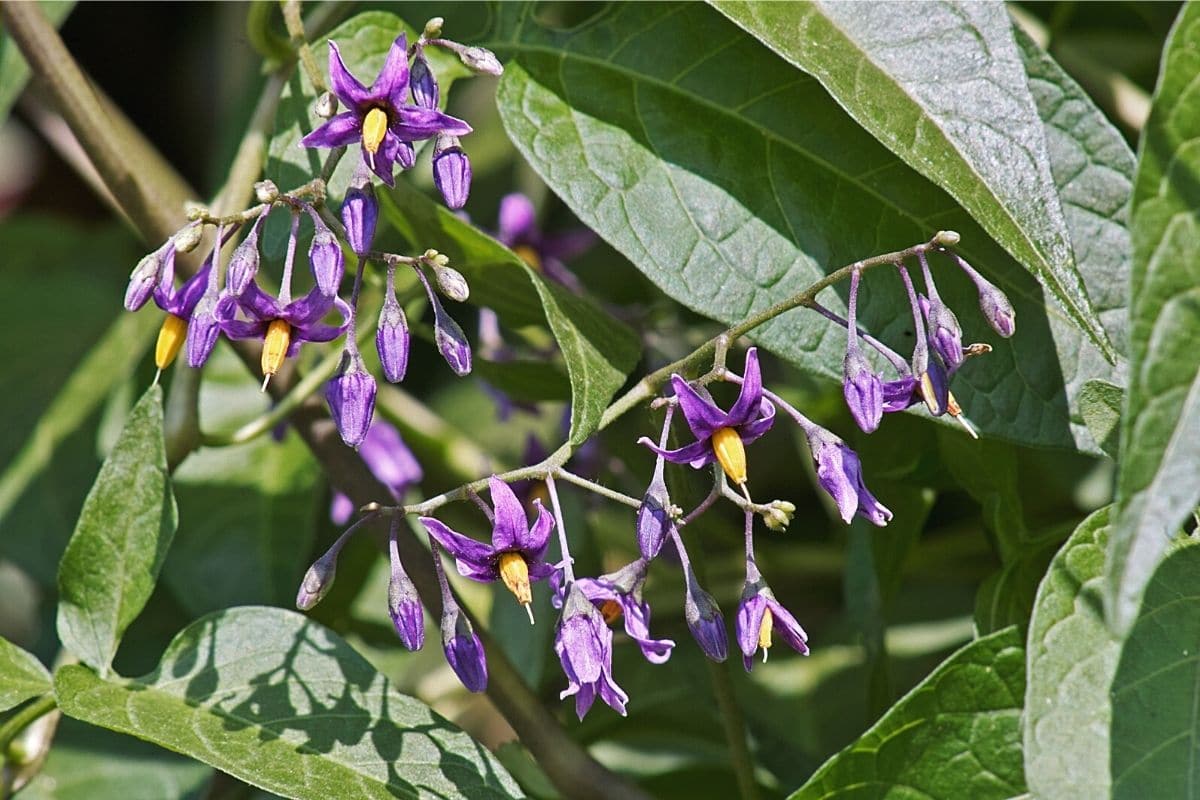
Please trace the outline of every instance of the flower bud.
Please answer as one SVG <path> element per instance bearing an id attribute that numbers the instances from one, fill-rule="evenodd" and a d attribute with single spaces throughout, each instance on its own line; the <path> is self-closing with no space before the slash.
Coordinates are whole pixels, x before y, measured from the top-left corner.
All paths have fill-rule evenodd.
<path id="1" fill-rule="evenodd" d="M 316 229 L 308 252 L 312 274 L 321 293 L 331 297 L 337 294 L 344 272 L 344 257 L 340 246 L 330 230 L 316 216 L 314 211 L 313 215 Z"/>
<path id="2" fill-rule="evenodd" d="M 227 289 L 233 296 L 240 296 L 247 290 L 254 279 L 260 264 L 259 238 L 262 227 L 270 210 L 269 206 L 260 215 L 245 239 L 233 252 L 227 272 Z"/>
<path id="3" fill-rule="evenodd" d="M 669 513 L 671 503 L 660 466 L 656 466 L 655 474 L 644 495 L 636 517 L 636 536 L 640 552 L 644 559 L 653 559 L 658 555 L 667 536 L 674 522 Z"/>
<path id="4" fill-rule="evenodd" d="M 457 302 L 465 302 L 469 296 L 469 286 L 464 276 L 459 272 L 451 267 L 440 265 L 435 265 L 435 275 L 439 290 L 447 298 Z"/>
<path id="5" fill-rule="evenodd" d="M 470 373 L 472 368 L 472 357 L 470 344 L 461 328 L 454 319 L 449 316 L 435 298 L 434 302 L 435 320 L 435 339 L 440 352 L 455 374 L 461 377 Z"/>
<path id="6" fill-rule="evenodd" d="M 412 143 L 407 141 L 400 141 L 397 150 L 396 161 L 402 169 L 410 169 L 416 164 L 416 156 L 414 147 Z"/>
<path id="7" fill-rule="evenodd" d="M 317 116 L 324 119 L 330 119 L 338 112 L 338 101 L 332 92 L 326 91 L 317 97 L 314 106 L 314 110 Z"/>
<path id="8" fill-rule="evenodd" d="M 163 262 L 164 254 L 169 249 L 165 247 L 144 256 L 131 273 L 124 301 L 125 308 L 130 311 L 135 311 L 139 309 L 146 303 L 160 279 L 163 269 Z"/>
<path id="9" fill-rule="evenodd" d="M 866 433 L 871 433 L 877 429 L 882 418 L 883 410 L 882 385 L 879 375 L 873 371 L 870 364 L 859 347 L 856 345 L 847 351 L 843 364 L 843 389 L 848 408 L 859 427 Z"/>
<path id="10" fill-rule="evenodd" d="M 221 297 L 215 286 L 211 284 L 197 304 L 188 324 L 186 342 L 187 360 L 190 367 L 199 368 L 206 362 L 215 346 L 221 329 L 220 320 L 217 315 L 217 307 Z"/>
<path id="11" fill-rule="evenodd" d="M 347 240 L 353 252 L 361 256 L 371 249 L 378 219 L 379 207 L 372 184 L 369 179 L 354 183 L 347 192 L 341 209 L 341 217 L 346 230 Z"/>
<path id="12" fill-rule="evenodd" d="M 472 176 L 472 171 L 469 159 L 460 146 L 458 138 L 454 136 L 438 135 L 433 158 L 433 169 L 434 181 L 449 208 L 457 210 L 464 206 L 468 198 Z"/>
<path id="13" fill-rule="evenodd" d="M 410 70 L 409 81 L 410 90 L 415 105 L 429 109 L 437 109 L 439 100 L 439 87 L 426 59 L 422 49 L 418 49 L 413 63 Z"/>
<path id="14" fill-rule="evenodd" d="M 957 254 L 953 254 L 954 259 L 975 284 L 979 295 L 980 309 L 988 323 L 999 335 L 1005 338 L 1011 337 L 1015 331 L 1015 312 L 1011 303 L 1003 291 L 986 279 Z"/>
<path id="15" fill-rule="evenodd" d="M 306 611 L 314 607 L 327 593 L 334 583 L 337 558 L 340 548 L 336 545 L 310 566 L 303 579 L 296 600 L 296 605 L 299 610 Z"/>
<path id="16" fill-rule="evenodd" d="M 267 178 L 254 184 L 255 195 L 259 203 L 272 203 L 279 198 L 279 191 L 277 185 L 272 181 Z"/>
<path id="17" fill-rule="evenodd" d="M 487 688 L 488 676 L 486 658 L 482 643 L 469 621 L 455 602 L 445 603 L 441 623 L 441 629 L 444 653 L 450 667 L 469 691 L 480 692 Z"/>
<path id="18" fill-rule="evenodd" d="M 503 67 L 493 52 L 485 48 L 479 47 L 467 47 L 458 51 L 459 58 L 465 66 L 477 73 L 499 76 L 503 73 Z"/>
<path id="19" fill-rule="evenodd" d="M 373 417 L 376 395 L 376 383 L 374 378 L 366 369 L 360 354 L 355 350 L 347 349 L 343 354 L 340 372 L 327 384 L 325 394 L 334 421 L 344 442 L 356 450 L 365 438 Z"/>
<path id="20" fill-rule="evenodd" d="M 203 232 L 203 225 L 199 222 L 194 222 L 177 232 L 173 238 L 176 252 L 189 253 L 200 243 Z"/>
<path id="21" fill-rule="evenodd" d="M 422 37 L 426 39 L 431 39 L 440 37 L 444 23 L 444 18 L 440 17 L 433 17 L 427 21 L 424 27 Z"/>
<path id="22" fill-rule="evenodd" d="M 785 531 L 792 520 L 795 510 L 794 504 L 780 500 L 775 500 L 767 506 L 766 510 L 762 514 L 763 521 L 769 529 L 776 531 Z"/>
<path id="23" fill-rule="evenodd" d="M 400 560 L 395 535 L 395 529 L 399 523 L 399 517 L 394 517 L 393 522 L 393 532 L 389 544 L 389 552 L 391 572 L 388 590 L 388 610 L 397 634 L 407 650 L 414 651 L 422 648 L 424 641 L 424 620 L 421 602 L 414 585 L 404 570 Z"/>
<path id="24" fill-rule="evenodd" d="M 929 344 L 942 360 L 951 373 L 957 370 L 964 360 L 961 329 L 955 314 L 937 297 L 927 298 L 923 295 L 918 297 L 922 311 L 926 319 Z"/>
<path id="25" fill-rule="evenodd" d="M 694 573 L 689 566 L 686 570 L 685 619 L 693 636 L 706 656 L 715 661 L 722 662 L 727 658 L 727 636 L 723 617 L 713 597 L 699 586 Z"/>
<path id="26" fill-rule="evenodd" d="M 384 303 L 380 313 L 376 334 L 377 349 L 386 379 L 390 382 L 397 383 L 403 380 L 406 370 L 410 344 L 410 335 L 404 312 L 396 298 L 394 290 L 394 271 L 389 271 Z"/>

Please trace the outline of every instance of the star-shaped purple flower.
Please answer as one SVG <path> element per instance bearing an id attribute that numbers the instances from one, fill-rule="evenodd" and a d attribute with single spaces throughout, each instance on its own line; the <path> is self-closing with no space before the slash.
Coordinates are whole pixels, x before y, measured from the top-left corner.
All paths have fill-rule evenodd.
<path id="1" fill-rule="evenodd" d="M 764 662 L 773 643 L 773 634 L 777 633 L 790 646 L 802 655 L 808 655 L 807 635 L 791 613 L 780 604 L 762 577 L 753 559 L 747 561 L 747 576 L 736 619 L 736 635 L 742 653 L 745 670 L 750 671 L 755 653 L 761 646 Z"/>
<path id="2" fill-rule="evenodd" d="M 575 695 L 577 716 L 582 720 L 598 695 L 611 707 L 624 716 L 628 697 L 612 677 L 612 633 L 601 614 L 584 594 L 577 581 L 568 588 L 562 618 L 556 631 L 554 648 L 569 683 L 568 688 L 560 692 L 560 699 Z"/>
<path id="3" fill-rule="evenodd" d="M 464 136 L 473 130 L 466 122 L 431 108 L 410 103 L 408 50 L 406 36 L 402 33 L 392 44 L 382 69 L 368 90 L 345 67 L 336 43 L 330 40 L 329 75 L 332 90 L 348 110 L 333 117 L 301 140 L 302 146 L 328 148 L 345 146 L 357 141 L 361 143 L 363 160 L 389 187 L 394 185 L 393 169 L 397 160 L 408 161 L 413 141 L 428 139 L 437 135 Z"/>
<path id="4" fill-rule="evenodd" d="M 649 604 L 643 600 L 642 591 L 647 576 L 648 560 L 639 559 L 614 572 L 595 578 L 580 578 L 573 583 L 600 612 L 606 623 L 610 624 L 622 617 L 625 631 L 639 646 L 646 659 L 655 664 L 664 663 L 668 660 L 675 643 L 668 639 L 657 640 L 650 637 L 649 626 L 651 610 Z M 555 592 L 553 600 L 556 607 L 562 607 L 564 593 L 561 586 L 556 584 L 561 573 L 555 573 L 550 582 Z"/>
<path id="5" fill-rule="evenodd" d="M 644 436 L 639 441 L 667 460 L 676 463 L 687 463 L 697 469 L 718 461 L 732 481 L 743 485 L 746 480 L 746 463 L 744 445 L 755 441 L 770 429 L 774 422 L 775 405 L 763 397 L 761 376 L 756 347 L 747 351 L 742 386 L 737 400 L 728 412 L 723 411 L 708 397 L 704 396 L 679 375 L 672 375 L 671 379 L 679 405 L 697 441 L 674 450 L 664 450 Z"/>
<path id="6" fill-rule="evenodd" d="M 537 511 L 537 517 L 532 527 L 528 523 L 524 509 L 512 489 L 494 475 L 488 480 L 494 511 L 492 542 L 490 546 L 458 533 L 433 517 L 420 517 L 421 521 L 430 535 L 455 558 L 459 573 L 465 577 L 482 582 L 502 581 L 532 616 L 531 582 L 547 578 L 555 569 L 544 560 L 550 532 L 554 526 L 552 517 L 538 499 L 534 501 Z"/>

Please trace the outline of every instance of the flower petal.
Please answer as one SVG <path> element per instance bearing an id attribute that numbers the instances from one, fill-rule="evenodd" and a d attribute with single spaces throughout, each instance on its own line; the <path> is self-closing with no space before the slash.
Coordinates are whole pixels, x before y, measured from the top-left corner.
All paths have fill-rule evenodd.
<path id="1" fill-rule="evenodd" d="M 681 409 L 691 430 L 698 440 L 708 439 L 715 430 L 729 425 L 729 416 L 708 399 L 703 396 L 679 375 L 672 375 L 671 381 Z"/>
<path id="2" fill-rule="evenodd" d="M 743 380 L 737 401 L 728 413 L 728 424 L 732 426 L 741 425 L 751 421 L 758 415 L 762 397 L 762 387 L 761 372 L 756 347 L 752 347 L 747 350 L 745 361 Z"/>
<path id="3" fill-rule="evenodd" d="M 549 535 L 555 524 L 551 515 L 538 499 L 533 502 L 537 510 L 537 516 L 535 521 L 521 541 L 521 547 L 531 561 L 541 561 L 544 557 L 549 541 Z"/>
<path id="4" fill-rule="evenodd" d="M 283 310 L 275 298 L 262 291 L 256 282 L 251 282 L 243 293 L 238 298 L 238 304 L 246 314 L 258 320 L 267 322 L 282 317 Z"/>
<path id="5" fill-rule="evenodd" d="M 334 41 L 329 40 L 329 61 L 328 68 L 331 87 L 336 96 L 349 107 L 357 111 L 370 96 L 370 93 L 346 67 L 341 57 L 339 48 Z"/>
<path id="6" fill-rule="evenodd" d="M 807 655 L 809 651 L 807 644 L 807 634 L 791 613 L 774 599 L 774 597 L 767 598 L 767 603 L 773 615 L 773 632 L 783 638 L 793 649 L 802 654 Z"/>
<path id="7" fill-rule="evenodd" d="M 401 139 L 409 142 L 430 138 L 440 133 L 457 136 L 463 136 L 473 132 L 471 126 L 462 120 L 433 109 L 428 109 L 410 105 L 399 108 L 398 116 L 389 129 Z"/>
<path id="8" fill-rule="evenodd" d="M 772 401 L 761 399 L 760 417 L 744 425 L 739 426 L 737 430 L 743 442 L 747 444 L 752 442 L 764 435 L 773 425 L 775 419 L 776 409 Z"/>
<path id="9" fill-rule="evenodd" d="M 760 632 L 762 621 L 768 606 L 767 598 L 762 593 L 756 593 L 748 598 L 744 597 L 738 608 L 735 627 L 739 646 L 744 656 L 752 657 L 758 649 Z"/>
<path id="10" fill-rule="evenodd" d="M 646 437 L 641 437 L 637 442 L 646 446 L 658 455 L 673 463 L 686 463 L 697 469 L 715 461 L 716 457 L 712 449 L 710 441 L 706 439 L 698 441 L 674 450 L 667 450 L 659 448 L 656 444 Z"/>
<path id="11" fill-rule="evenodd" d="M 431 536 L 461 564 L 465 564 L 478 574 L 487 573 L 492 576 L 487 580 L 495 580 L 498 574 L 492 562 L 493 549 L 487 545 L 470 538 L 451 529 L 443 523 L 431 516 L 418 518 Z"/>
<path id="12" fill-rule="evenodd" d="M 390 104 L 395 108 L 402 107 L 407 99 L 409 75 L 407 36 L 402 32 L 393 42 L 388 52 L 383 67 L 370 88 L 370 94 L 375 97 L 387 97 Z"/>
<path id="13" fill-rule="evenodd" d="M 496 552 L 524 550 L 524 542 L 528 539 L 529 527 L 523 506 L 509 485 L 494 475 L 489 478 L 489 487 L 494 513 L 492 548 Z"/>
<path id="14" fill-rule="evenodd" d="M 333 117 L 301 139 L 301 145 L 305 147 L 331 148 L 345 146 L 361 139 L 361 120 L 352 112 L 344 112 Z"/>
<path id="15" fill-rule="evenodd" d="M 263 320 L 243 321 L 234 319 L 222 322 L 221 327 L 226 336 L 235 340 L 246 340 L 261 339 L 265 336 L 269 323 Z"/>

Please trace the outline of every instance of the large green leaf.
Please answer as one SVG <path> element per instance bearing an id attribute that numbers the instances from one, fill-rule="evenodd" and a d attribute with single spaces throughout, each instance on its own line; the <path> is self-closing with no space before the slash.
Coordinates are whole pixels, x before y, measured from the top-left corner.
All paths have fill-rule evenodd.
<path id="1" fill-rule="evenodd" d="M 1012 33 L 1012 23 L 1003 4 L 996 2 L 855 3 L 845 2 L 785 3 L 711 1 L 716 8 L 788 61 L 817 78 L 848 114 L 905 162 L 946 191 L 1006 250 L 1037 274 L 1073 318 L 1103 350 L 1116 357 L 1077 271 L 1069 233 L 1053 177 L 1044 131 Z"/>
<path id="2" fill-rule="evenodd" d="M 164 653 L 158 669 L 142 678 L 117 682 L 103 680 L 83 666 L 65 666 L 56 674 L 56 690 L 62 712 L 92 724 L 133 735 L 193 757 L 260 788 L 291 798 L 318 800 L 333 797 L 380 798 L 410 797 L 477 798 L 518 796 L 515 785 L 497 761 L 480 745 L 418 701 L 395 692 L 387 680 L 334 633 L 294 612 L 266 607 L 236 607 L 207 616 L 182 631 Z"/>
<path id="3" fill-rule="evenodd" d="M 123 736 L 66 718 L 60 724 L 46 762 L 19 795 L 20 800 L 200 800 L 213 774 L 211 768 L 127 736 Z"/>
<path id="4" fill-rule="evenodd" d="M 1139 613 L 1122 650 L 1111 689 L 1112 707 L 1110 759 L 1113 799 L 1132 800 L 1143 798 L 1177 798 L 1181 800 L 1200 798 L 1200 649 L 1200 590 L 1195 579 L 1200 572 L 1200 549 L 1192 543 L 1168 555 L 1148 582 Z"/>
<path id="5" fill-rule="evenodd" d="M 804 75 L 711 9 L 700 5 L 622 4 L 567 32 L 542 28 L 528 6 L 502 5 L 495 47 L 513 56 L 500 83 L 499 98 L 503 121 L 522 153 L 579 217 L 613 244 L 667 293 L 698 312 L 730 324 L 806 287 L 834 266 L 923 241 L 946 227 L 963 234 L 962 253 L 1012 296 L 1020 322 L 1016 337 L 997 341 L 977 314 L 974 287 L 945 260 L 935 259 L 941 293 L 958 312 L 968 339 L 985 339 L 997 348 L 987 359 L 974 359 L 956 376 L 954 389 L 970 417 L 990 434 L 1034 445 L 1096 448 L 1068 405 L 1086 379 L 1113 376 L 1113 368 L 1061 310 L 1044 302 L 1040 285 L 942 191 L 905 165 L 841 110 L 815 79 Z M 1123 291 L 1128 248 L 1123 218 L 1134 160 L 1119 135 L 1071 80 L 1039 52 L 1023 52 L 1045 134 L 1050 163 L 1085 284 L 1113 338 L 1118 340 L 1120 313 L 1105 315 Z M 817 315 L 796 309 L 754 333 L 759 342 L 808 371 L 838 380 L 845 339 Z M 911 319 L 897 278 L 887 273 L 867 276 L 860 316 L 864 323 L 902 350 L 911 347 Z M 828 292 L 821 299 L 834 308 L 844 307 L 842 296 Z"/>
<path id="6" fill-rule="evenodd" d="M 903 698 L 855 742 L 825 763 L 806 784 L 791 795 L 790 800 L 843 797 L 866 798 L 883 797 L 903 786 L 906 796 L 948 800 L 996 798 L 1005 800 L 1025 791 L 1020 742 L 1021 701 L 1025 689 L 1024 652 L 1020 635 L 1015 626 L 974 641 L 955 653 Z"/>
<path id="7" fill-rule="evenodd" d="M 0 123 L 7 118 L 12 107 L 24 88 L 30 76 L 29 66 L 14 43 L 0 30 Z M 40 4 L 45 15 L 56 28 L 60 27 L 75 5 L 75 0 L 40 0 Z"/>
<path id="8" fill-rule="evenodd" d="M 29 699 L 51 691 L 51 678 L 49 673 L 36 657 L 0 636 L 0 712 L 10 709 Z"/>
<path id="9" fill-rule="evenodd" d="M 150 596 L 176 528 L 177 511 L 167 470 L 163 439 L 162 389 L 154 384 L 134 407 L 116 444 L 102 468 L 86 500 L 74 532 L 61 560 L 58 575 L 59 602 L 57 629 L 63 646 L 102 674 L 107 674 L 123 633 L 141 611 Z"/>
<path id="10" fill-rule="evenodd" d="M 1123 633 L 1132 622 L 1142 590 L 1176 531 L 1200 499 L 1200 359 L 1200 226 L 1196 211 L 1200 206 L 1200 146 L 1200 86 L 1194 79 L 1200 68 L 1200 6 L 1185 5 L 1170 35 L 1150 118 L 1144 130 L 1133 207 L 1133 270 L 1130 305 L 1130 383 L 1121 430 L 1121 463 L 1118 477 L 1116 522 L 1111 540 L 1106 606 L 1113 629 Z"/>
<path id="11" fill-rule="evenodd" d="M 1103 508 L 1084 520 L 1054 558 L 1038 590 L 1028 636 L 1028 684 L 1025 698 L 1024 737 L 1026 779 L 1034 797 L 1108 797 L 1109 688 L 1117 665 L 1119 646 L 1104 623 L 1101 598 L 1106 548 L 1109 536 L 1110 508 Z"/>

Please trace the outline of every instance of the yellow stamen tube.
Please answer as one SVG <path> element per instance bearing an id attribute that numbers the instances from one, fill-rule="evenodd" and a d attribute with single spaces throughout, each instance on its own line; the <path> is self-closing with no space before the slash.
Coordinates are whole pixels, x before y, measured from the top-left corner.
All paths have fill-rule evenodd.
<path id="1" fill-rule="evenodd" d="M 499 561 L 499 568 L 500 576 L 504 584 L 520 603 L 524 605 L 529 616 L 532 625 L 534 621 L 531 605 L 532 599 L 529 576 L 528 565 L 523 556 L 514 552 L 506 552 L 501 555 Z"/>
<path id="2" fill-rule="evenodd" d="M 388 122 L 386 113 L 378 108 L 373 108 L 365 116 L 362 128 L 362 147 L 370 156 L 373 164 L 373 156 L 379 149 L 387 131 Z"/>
<path id="3" fill-rule="evenodd" d="M 773 615 L 768 607 L 764 612 L 760 626 L 758 643 L 763 653 L 763 661 L 766 662 L 769 649 L 772 645 Z"/>
<path id="4" fill-rule="evenodd" d="M 264 376 L 263 390 L 265 390 L 268 380 L 278 372 L 286 356 L 290 344 L 291 334 L 291 327 L 285 320 L 275 319 L 269 325 L 265 336 L 261 360 L 261 366 Z"/>
<path id="5" fill-rule="evenodd" d="M 161 371 L 170 365 L 177 356 L 186 338 L 188 324 L 186 320 L 172 314 L 168 314 L 162 324 L 157 341 L 155 355 L 155 361 L 157 368 Z"/>
<path id="6" fill-rule="evenodd" d="M 747 468 L 744 445 L 738 433 L 730 427 L 716 429 L 711 438 L 715 454 L 726 474 L 735 484 L 744 484 L 747 478 Z"/>

